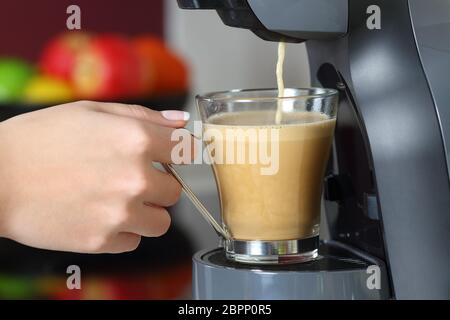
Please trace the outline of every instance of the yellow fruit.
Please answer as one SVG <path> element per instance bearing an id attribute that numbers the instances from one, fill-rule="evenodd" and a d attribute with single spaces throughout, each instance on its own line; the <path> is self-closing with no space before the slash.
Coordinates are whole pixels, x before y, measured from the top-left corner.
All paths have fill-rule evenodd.
<path id="1" fill-rule="evenodd" d="M 39 75 L 32 78 L 28 83 L 25 89 L 23 98 L 24 102 L 32 104 L 54 104 L 59 103 L 66 102 L 73 99 L 74 97 L 73 91 L 68 83 L 63 80 L 58 79 L 50 76 L 44 75 Z"/>

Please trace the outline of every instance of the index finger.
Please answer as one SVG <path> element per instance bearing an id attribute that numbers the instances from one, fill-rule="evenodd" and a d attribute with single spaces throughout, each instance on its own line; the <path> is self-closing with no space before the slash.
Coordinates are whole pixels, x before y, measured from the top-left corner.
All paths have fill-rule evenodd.
<path id="1" fill-rule="evenodd" d="M 183 128 L 171 128 L 162 126 L 145 124 L 146 125 L 150 139 L 149 153 L 151 160 L 163 163 L 186 164 L 192 163 L 195 157 L 195 141 L 189 131 Z"/>
<path id="2" fill-rule="evenodd" d="M 104 102 L 86 101 L 85 102 L 91 109 L 120 116 L 128 117 L 164 126 L 175 128 L 180 128 L 185 126 L 190 117 L 189 112 L 178 110 L 170 110 L 158 111 L 139 105 Z"/>

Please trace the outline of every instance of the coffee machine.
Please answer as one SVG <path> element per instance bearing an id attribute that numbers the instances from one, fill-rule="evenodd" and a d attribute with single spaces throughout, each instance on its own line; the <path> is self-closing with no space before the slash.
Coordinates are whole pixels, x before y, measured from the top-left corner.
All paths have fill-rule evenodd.
<path id="1" fill-rule="evenodd" d="M 313 85 L 337 89 L 340 93 L 335 139 L 324 183 L 325 214 L 323 218 L 330 237 L 322 240 L 319 260 L 302 264 L 274 266 L 250 266 L 227 261 L 221 248 L 198 252 L 193 259 L 193 296 L 201 299 L 450 299 L 450 147 L 450 1 L 444 0 L 178 0 L 179 7 L 186 9 L 214 9 L 226 25 L 250 30 L 260 38 L 269 41 L 306 42 Z"/>

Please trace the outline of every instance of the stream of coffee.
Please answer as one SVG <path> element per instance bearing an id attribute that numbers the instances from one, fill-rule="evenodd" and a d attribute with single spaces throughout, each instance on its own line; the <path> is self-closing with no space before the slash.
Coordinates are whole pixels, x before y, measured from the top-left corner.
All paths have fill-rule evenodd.
<path id="1" fill-rule="evenodd" d="M 278 90 L 278 97 L 283 97 L 284 95 L 284 91 L 283 68 L 285 56 L 285 50 L 286 46 L 285 42 L 279 42 L 278 49 L 278 59 L 276 67 L 276 74 Z M 280 124 L 282 119 L 282 111 L 283 103 L 282 99 L 279 99 L 277 105 L 277 110 L 275 118 L 275 122 L 276 124 Z"/>

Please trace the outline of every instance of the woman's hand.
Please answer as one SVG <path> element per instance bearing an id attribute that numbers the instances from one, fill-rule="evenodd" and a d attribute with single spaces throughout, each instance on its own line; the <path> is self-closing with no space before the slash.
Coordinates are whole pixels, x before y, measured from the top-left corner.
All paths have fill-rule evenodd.
<path id="1" fill-rule="evenodd" d="M 172 111 L 160 113 L 140 106 L 80 101 L 24 114 L 0 123 L 0 235 L 34 247 L 56 250 L 95 253 L 115 253 L 133 250 L 137 247 L 142 236 L 153 237 L 162 235 L 167 231 L 171 219 L 165 207 L 171 206 L 179 199 L 181 187 L 172 176 L 155 168 L 151 162 L 170 163 L 172 146 L 171 135 L 175 128 L 183 127 L 188 119 L 188 113 Z"/>

